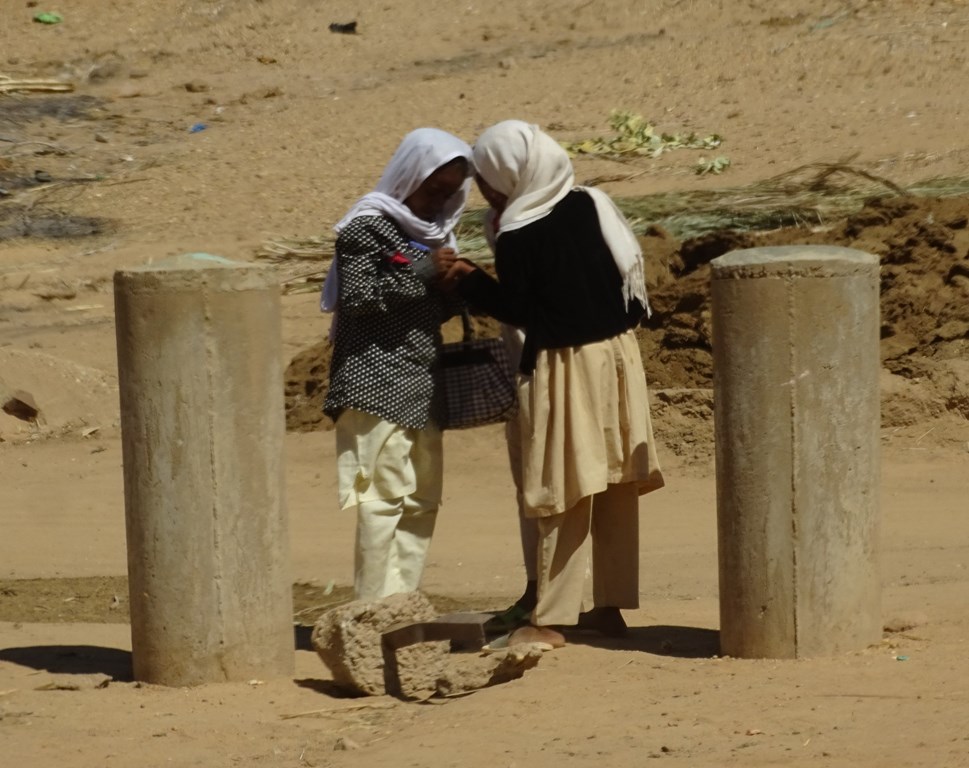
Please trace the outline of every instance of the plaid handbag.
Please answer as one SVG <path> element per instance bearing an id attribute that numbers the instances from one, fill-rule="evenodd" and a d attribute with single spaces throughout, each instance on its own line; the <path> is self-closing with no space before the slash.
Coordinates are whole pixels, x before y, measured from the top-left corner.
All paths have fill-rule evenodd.
<path id="1" fill-rule="evenodd" d="M 499 338 L 475 338 L 469 314 L 465 311 L 462 316 L 464 333 L 462 341 L 443 344 L 440 361 L 442 378 L 443 402 L 440 424 L 442 429 L 462 429 L 506 421 L 517 412 L 517 390 L 514 372 L 511 368 L 503 340 Z"/>

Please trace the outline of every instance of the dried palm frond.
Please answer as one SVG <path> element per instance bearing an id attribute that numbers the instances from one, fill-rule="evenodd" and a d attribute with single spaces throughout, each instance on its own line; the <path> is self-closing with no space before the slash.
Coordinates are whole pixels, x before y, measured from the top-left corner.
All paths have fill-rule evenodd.
<path id="1" fill-rule="evenodd" d="M 9 93 L 30 91 L 49 92 L 69 92 L 74 90 L 74 86 L 72 83 L 49 79 L 15 79 L 5 75 L 0 74 L 0 94 Z"/>

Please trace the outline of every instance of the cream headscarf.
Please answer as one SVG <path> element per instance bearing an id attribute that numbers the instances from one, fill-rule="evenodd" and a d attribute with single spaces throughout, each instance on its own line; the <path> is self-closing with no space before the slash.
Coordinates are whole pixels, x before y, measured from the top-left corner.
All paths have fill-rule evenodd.
<path id="1" fill-rule="evenodd" d="M 442 166 L 458 158 L 465 158 L 471 164 L 471 147 L 454 135 L 435 128 L 419 128 L 406 135 L 390 160 L 374 190 L 360 198 L 334 227 L 338 235 L 354 218 L 362 216 L 386 216 L 394 220 L 416 241 L 433 249 L 443 246 L 457 247 L 453 231 L 467 202 L 471 183 L 470 177 L 446 203 L 442 211 L 434 221 L 425 221 L 414 214 L 404 203 L 429 175 Z M 321 295 L 321 310 L 328 312 L 336 312 L 339 295 L 339 282 L 337 265 L 335 257 L 326 277 Z"/>
<path id="2" fill-rule="evenodd" d="M 587 192 L 594 201 L 603 236 L 623 279 L 622 294 L 627 306 L 635 298 L 650 313 L 645 284 L 642 252 L 637 239 L 622 214 L 607 194 L 595 188 L 574 185 L 574 172 L 568 154 L 557 142 L 534 125 L 517 120 L 509 120 L 497 124 L 484 131 L 474 145 L 473 158 L 475 169 L 491 187 L 508 198 L 508 202 L 500 218 L 497 236 L 541 219 L 574 188 Z"/>

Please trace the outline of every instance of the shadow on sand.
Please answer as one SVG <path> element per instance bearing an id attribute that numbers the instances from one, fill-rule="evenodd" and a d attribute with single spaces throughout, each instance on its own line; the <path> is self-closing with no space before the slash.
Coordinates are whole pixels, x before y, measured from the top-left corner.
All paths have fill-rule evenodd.
<path id="1" fill-rule="evenodd" d="M 131 652 L 122 649 L 84 645 L 39 645 L 0 649 L 0 660 L 39 670 L 43 670 L 56 674 L 106 674 L 116 681 L 130 682 L 133 678 Z"/>
<path id="2" fill-rule="evenodd" d="M 568 643 L 619 650 L 640 651 L 657 655 L 682 658 L 707 658 L 719 655 L 719 634 L 718 630 L 694 627 L 659 625 L 641 627 L 630 626 L 624 637 L 608 637 L 589 631 L 566 630 L 565 635 Z"/>
<path id="3" fill-rule="evenodd" d="M 681 626 L 656 625 L 643 627 L 629 626 L 626 636 L 616 638 L 604 636 L 593 631 L 568 629 L 564 630 L 568 644 L 585 645 L 607 649 L 640 651 L 657 655 L 684 658 L 707 658 L 719 655 L 719 631 L 711 629 Z M 312 626 L 296 625 L 294 629 L 295 650 L 314 651 L 311 642 Z"/>

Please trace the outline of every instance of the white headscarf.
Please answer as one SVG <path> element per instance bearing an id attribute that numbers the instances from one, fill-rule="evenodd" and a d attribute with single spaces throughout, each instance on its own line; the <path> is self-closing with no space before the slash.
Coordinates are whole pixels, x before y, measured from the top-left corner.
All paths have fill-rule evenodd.
<path id="1" fill-rule="evenodd" d="M 457 158 L 464 158 L 471 164 L 471 147 L 454 135 L 435 128 L 419 128 L 406 135 L 391 158 L 375 188 L 355 202 L 334 228 L 338 235 L 353 219 L 362 216 L 386 216 L 396 221 L 412 239 L 434 249 L 446 245 L 456 248 L 456 241 L 453 231 L 467 202 L 471 183 L 470 177 L 446 203 L 442 211 L 434 221 L 425 221 L 414 214 L 403 202 L 436 170 Z M 335 256 L 323 286 L 320 305 L 323 311 L 336 312 L 339 295 L 339 282 L 337 264 Z"/>
<path id="2" fill-rule="evenodd" d="M 484 131 L 474 145 L 473 158 L 475 169 L 491 187 L 508 198 L 508 202 L 500 218 L 497 236 L 536 221 L 547 215 L 558 202 L 574 189 L 585 191 L 594 201 L 603 236 L 623 279 L 622 294 L 627 306 L 631 299 L 636 299 L 651 313 L 646 292 L 642 251 L 638 241 L 622 214 L 607 194 L 595 188 L 575 186 L 574 171 L 567 153 L 557 142 L 534 125 L 517 120 L 509 120 L 497 124 Z"/>

